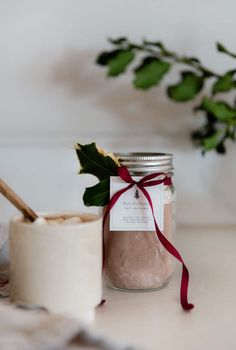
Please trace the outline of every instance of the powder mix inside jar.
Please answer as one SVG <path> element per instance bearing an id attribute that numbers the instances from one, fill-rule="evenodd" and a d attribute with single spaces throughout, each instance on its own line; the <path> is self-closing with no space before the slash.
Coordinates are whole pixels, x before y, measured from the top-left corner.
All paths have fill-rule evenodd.
<path id="1" fill-rule="evenodd" d="M 105 252 L 105 270 L 108 283 L 112 288 L 124 290 L 134 290 L 141 291 L 158 289 L 164 286 L 174 271 L 174 263 L 173 258 L 158 239 L 155 229 L 150 207 L 144 195 L 135 185 L 134 187 L 121 196 L 110 213 L 108 219 L 105 224 L 104 234 Z M 173 175 L 173 157 L 171 154 L 159 153 L 131 153 L 127 154 L 116 154 L 121 164 L 127 167 L 132 178 L 138 180 L 150 174 L 162 173 L 158 178 L 162 178 L 163 174 L 170 179 Z M 175 232 L 175 199 L 174 188 L 171 181 L 158 186 L 146 187 L 147 190 L 152 200 L 156 220 L 161 231 L 168 240 L 173 243 Z M 110 178 L 112 193 L 112 188 L 117 189 L 123 188 L 122 179 Z"/>

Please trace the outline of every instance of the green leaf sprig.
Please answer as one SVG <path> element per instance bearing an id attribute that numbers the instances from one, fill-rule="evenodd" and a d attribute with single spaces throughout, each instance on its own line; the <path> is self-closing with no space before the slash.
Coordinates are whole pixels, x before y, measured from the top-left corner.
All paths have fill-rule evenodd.
<path id="1" fill-rule="evenodd" d="M 236 127 L 236 105 L 232 105 L 217 98 L 217 93 L 226 93 L 236 89 L 236 69 L 228 71 L 223 74 L 219 74 L 204 66 L 198 58 L 184 55 L 179 55 L 166 47 L 161 41 L 151 41 L 143 40 L 141 44 L 130 42 L 125 36 L 117 39 L 108 39 L 113 47 L 111 51 L 106 51 L 99 54 L 96 61 L 100 65 L 107 67 L 107 76 L 114 77 L 126 72 L 132 62 L 133 84 L 136 89 L 146 90 L 158 86 L 171 69 L 173 65 L 180 64 L 186 68 L 181 68 L 179 81 L 175 84 L 168 86 L 166 92 L 169 98 L 176 102 L 183 102 L 193 100 L 203 89 L 207 80 L 211 81 L 210 96 L 204 96 L 199 106 L 195 107 L 193 111 L 202 111 L 205 115 L 205 121 L 202 127 L 192 133 L 192 138 L 195 143 L 202 148 L 203 153 L 212 150 L 222 154 L 226 152 L 225 141 L 229 140 L 235 141 Z M 222 44 L 217 43 L 216 47 L 218 52 L 226 54 L 232 58 L 236 58 L 236 54 L 228 50 Z"/>
<path id="2" fill-rule="evenodd" d="M 107 153 L 101 149 L 98 148 L 95 143 L 84 145 L 78 143 L 74 145 L 81 166 L 79 174 L 89 174 L 93 175 L 97 177 L 99 181 L 97 184 L 91 187 L 87 187 L 84 193 L 83 198 L 84 204 L 87 206 L 105 206 L 109 201 L 109 196 L 110 176 L 117 176 L 118 174 L 119 160 L 113 154 Z"/>

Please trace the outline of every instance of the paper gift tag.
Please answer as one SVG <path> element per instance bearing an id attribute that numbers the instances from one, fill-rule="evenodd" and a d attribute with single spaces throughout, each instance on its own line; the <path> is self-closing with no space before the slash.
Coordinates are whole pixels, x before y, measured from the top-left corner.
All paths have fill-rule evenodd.
<path id="1" fill-rule="evenodd" d="M 136 185 L 122 194 L 110 212 L 110 231 L 155 231 L 154 222 L 150 206 L 146 198 L 140 189 Z M 164 184 L 145 188 L 148 192 L 151 198 L 153 205 L 156 220 L 160 230 L 163 231 L 164 197 Z M 110 177 L 110 198 L 118 191 L 128 186 L 128 183 L 124 182 L 120 177 Z M 138 181 L 143 177 L 133 177 L 134 181 Z"/>

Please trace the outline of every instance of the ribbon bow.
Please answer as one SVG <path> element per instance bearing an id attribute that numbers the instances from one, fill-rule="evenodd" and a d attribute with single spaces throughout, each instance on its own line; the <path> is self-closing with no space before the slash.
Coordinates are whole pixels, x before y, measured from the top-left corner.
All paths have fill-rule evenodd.
<path id="1" fill-rule="evenodd" d="M 133 180 L 128 170 L 125 166 L 118 167 L 118 174 L 120 178 L 128 184 L 128 186 L 120 190 L 113 195 L 107 207 L 103 220 L 103 232 L 107 217 L 110 211 L 114 206 L 122 194 L 124 193 L 136 185 L 142 192 L 146 198 L 150 206 L 154 222 L 156 233 L 159 240 L 167 251 L 179 261 L 182 265 L 182 275 L 180 293 L 180 298 L 181 304 L 184 310 L 190 310 L 195 306 L 188 302 L 188 294 L 189 274 L 188 270 L 180 254 L 175 247 L 174 247 L 160 230 L 157 224 L 155 217 L 154 210 L 151 198 L 148 192 L 145 188 L 147 187 L 156 186 L 163 183 L 165 185 L 172 185 L 171 178 L 167 176 L 167 174 L 162 172 L 156 173 L 151 174 L 144 177 L 138 181 Z M 105 250 L 104 248 L 103 265 L 105 262 Z M 155 179 L 160 177 L 162 175 L 162 179 Z"/>

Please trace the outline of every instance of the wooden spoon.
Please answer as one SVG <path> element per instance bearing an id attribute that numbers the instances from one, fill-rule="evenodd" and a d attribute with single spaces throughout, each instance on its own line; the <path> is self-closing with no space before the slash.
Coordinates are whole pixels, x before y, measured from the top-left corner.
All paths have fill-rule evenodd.
<path id="1" fill-rule="evenodd" d="M 1 178 L 0 180 L 0 193 L 4 196 L 22 213 L 24 217 L 32 222 L 34 222 L 38 217 L 38 216 L 21 198 L 4 182 Z"/>

